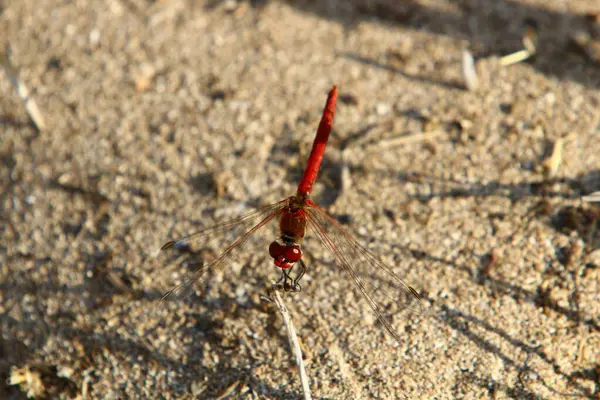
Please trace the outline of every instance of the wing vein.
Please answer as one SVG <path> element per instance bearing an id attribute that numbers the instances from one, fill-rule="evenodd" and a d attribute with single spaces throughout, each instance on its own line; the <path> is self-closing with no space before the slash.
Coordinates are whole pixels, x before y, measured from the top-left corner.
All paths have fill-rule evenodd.
<path id="1" fill-rule="evenodd" d="M 420 313 L 422 309 L 418 295 L 412 287 L 406 284 L 387 266 L 381 262 L 370 252 L 358 243 L 356 239 L 343 229 L 339 223 L 311 201 L 306 209 L 310 227 L 321 240 L 324 246 L 353 281 L 355 288 L 362 294 L 380 322 L 396 341 L 402 342 L 400 336 L 388 318 L 383 314 L 384 304 L 391 305 L 392 302 L 401 309 L 409 309 Z"/>

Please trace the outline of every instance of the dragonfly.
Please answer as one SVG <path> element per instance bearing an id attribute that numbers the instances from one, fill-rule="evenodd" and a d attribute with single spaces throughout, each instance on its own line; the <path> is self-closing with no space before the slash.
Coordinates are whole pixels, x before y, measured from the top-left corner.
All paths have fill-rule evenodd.
<path id="1" fill-rule="evenodd" d="M 269 245 L 269 254 L 275 266 L 281 270 L 281 276 L 277 282 L 284 291 L 298 293 L 301 289 L 300 281 L 308 268 L 304 262 L 301 242 L 308 230 L 314 234 L 325 249 L 333 256 L 336 265 L 346 273 L 356 290 L 366 301 L 382 325 L 397 342 L 401 343 L 402 339 L 393 323 L 393 314 L 406 310 L 422 314 L 423 306 L 419 294 L 413 287 L 407 284 L 388 266 L 383 263 L 353 236 L 343 228 L 341 224 L 311 199 L 310 195 L 323 159 L 326 146 L 333 124 L 338 93 L 337 87 L 333 86 L 329 93 L 308 161 L 295 195 L 232 220 L 226 221 L 181 238 L 166 242 L 160 250 L 189 249 L 196 243 L 203 244 L 227 236 L 237 235 L 234 241 L 223 248 L 219 256 L 206 265 L 202 266 L 164 296 L 163 300 L 174 293 L 187 292 L 209 274 L 224 268 L 233 257 L 240 253 L 251 237 L 272 221 L 279 221 L 279 237 Z"/>

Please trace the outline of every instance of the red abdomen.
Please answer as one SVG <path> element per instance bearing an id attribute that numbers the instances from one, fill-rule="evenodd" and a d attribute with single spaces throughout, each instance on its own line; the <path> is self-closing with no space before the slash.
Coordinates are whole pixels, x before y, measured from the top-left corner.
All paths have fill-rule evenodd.
<path id="1" fill-rule="evenodd" d="M 296 242 L 303 238 L 305 234 L 306 226 L 306 215 L 303 209 L 298 209 L 294 211 L 288 210 L 284 210 L 281 216 L 280 223 L 280 229 L 282 236 L 291 239 Z"/>

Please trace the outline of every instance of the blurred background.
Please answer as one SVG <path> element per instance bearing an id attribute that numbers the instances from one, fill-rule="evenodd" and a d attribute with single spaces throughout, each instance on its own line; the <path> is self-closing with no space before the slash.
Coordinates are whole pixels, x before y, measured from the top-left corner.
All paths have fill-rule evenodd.
<path id="1" fill-rule="evenodd" d="M 260 298 L 266 285 L 279 277 L 267 255 L 275 230 L 260 235 L 222 272 L 210 276 L 191 297 L 160 303 L 161 297 L 187 272 L 228 245 L 215 237 L 211 252 L 164 259 L 155 255 L 163 242 L 293 195 L 308 155 L 328 90 L 335 83 L 341 92 L 335 123 L 313 198 L 422 295 L 427 314 L 397 316 L 405 342 L 398 345 L 379 325 L 348 280 L 309 233 L 304 245 L 309 270 L 301 293 L 287 297 L 302 344 L 315 399 L 411 398 L 468 399 L 598 398 L 600 394 L 599 207 L 580 198 L 600 189 L 599 85 L 600 81 L 600 3 L 586 0 L 444 0 L 260 1 L 122 0 L 92 1 L 4 0 L 0 8 L 0 398 L 211 398 L 301 399 L 298 381 L 279 316 Z"/>

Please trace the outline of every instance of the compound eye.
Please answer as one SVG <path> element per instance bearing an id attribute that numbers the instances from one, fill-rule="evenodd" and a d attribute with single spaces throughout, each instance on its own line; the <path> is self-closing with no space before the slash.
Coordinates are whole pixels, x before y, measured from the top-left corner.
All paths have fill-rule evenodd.
<path id="1" fill-rule="evenodd" d="M 284 255 L 285 247 L 280 244 L 276 241 L 275 241 L 270 244 L 269 249 L 269 253 L 272 258 L 277 259 L 282 256 Z"/>
<path id="2" fill-rule="evenodd" d="M 299 246 L 289 246 L 284 249 L 284 254 L 282 255 L 286 258 L 285 259 L 292 263 L 295 262 L 299 261 L 302 257 L 302 252 Z"/>

